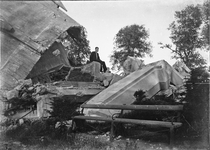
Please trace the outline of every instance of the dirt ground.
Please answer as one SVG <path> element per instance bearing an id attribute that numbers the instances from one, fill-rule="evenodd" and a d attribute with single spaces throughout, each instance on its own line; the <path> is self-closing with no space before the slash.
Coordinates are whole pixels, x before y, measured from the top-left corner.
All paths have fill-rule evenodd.
<path id="1" fill-rule="evenodd" d="M 79 133 L 69 134 L 67 140 L 53 140 L 49 138 L 45 137 L 39 137 L 39 139 L 33 140 L 29 143 L 20 142 L 13 139 L 9 139 L 5 138 L 4 134 L 1 132 L 0 143 L 0 150 L 74 150 L 115 150 L 172 150 L 208 150 L 207 144 L 202 137 L 179 137 L 180 135 L 176 135 L 174 146 L 170 146 L 168 142 L 168 137 L 166 133 L 162 132 L 157 132 L 153 131 L 133 129 L 125 133 L 127 135 L 121 135 L 119 134 L 115 137 L 113 142 L 109 142 L 109 132 L 102 133 L 95 131 L 91 131 L 84 133 Z"/>

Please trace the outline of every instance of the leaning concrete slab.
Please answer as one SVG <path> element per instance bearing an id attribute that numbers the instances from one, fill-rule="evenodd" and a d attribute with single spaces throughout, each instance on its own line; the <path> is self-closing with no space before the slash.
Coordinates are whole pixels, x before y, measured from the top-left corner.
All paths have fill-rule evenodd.
<path id="1" fill-rule="evenodd" d="M 158 92 L 162 90 L 165 90 L 169 88 L 170 84 L 171 83 L 172 83 L 177 86 L 179 86 L 183 85 L 183 81 L 181 77 L 178 72 L 165 61 L 163 60 L 162 60 L 157 62 L 149 64 L 142 69 L 134 72 L 122 79 L 110 86 L 104 90 L 87 102 L 87 104 L 94 104 L 115 105 L 121 105 L 125 104 L 128 105 L 132 104 L 135 100 L 133 96 L 134 92 L 138 90 L 142 90 L 146 92 L 148 98 L 150 98 Z M 121 110 L 93 109 L 85 109 L 84 112 L 85 115 L 107 116 L 111 116 L 115 113 L 119 113 L 120 111 Z"/>

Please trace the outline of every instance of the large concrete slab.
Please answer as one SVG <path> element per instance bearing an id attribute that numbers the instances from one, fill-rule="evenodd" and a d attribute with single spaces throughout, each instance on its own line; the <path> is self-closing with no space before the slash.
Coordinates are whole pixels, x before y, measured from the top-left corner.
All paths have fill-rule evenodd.
<path id="1" fill-rule="evenodd" d="M 18 80 L 25 79 L 32 70 L 31 78 L 42 73 L 43 74 L 56 68 L 60 67 L 64 65 L 68 65 L 67 55 L 64 48 L 63 48 L 57 44 L 52 45 L 60 35 L 66 31 L 72 35 L 75 33 L 74 37 L 80 36 L 79 24 L 62 11 L 56 7 L 57 5 L 62 6 L 60 2 L 48 1 L 1 1 L 0 10 L 1 10 L 0 21 L 0 37 L 1 41 L 0 44 L 1 48 L 0 75 L 0 90 L 10 90 L 15 87 Z M 56 49 L 59 49 L 61 54 L 57 56 L 54 56 L 53 53 Z M 37 66 L 34 68 L 32 67 Z"/>
<path id="2" fill-rule="evenodd" d="M 106 104 L 113 105 L 121 105 L 125 104 L 128 105 L 132 104 L 135 100 L 136 99 L 132 96 L 137 90 L 141 90 L 146 91 L 147 97 L 150 98 L 158 92 L 162 90 L 165 90 L 169 88 L 170 83 L 172 83 L 176 86 L 180 86 L 184 84 L 181 77 L 178 72 L 165 61 L 163 60 L 162 60 L 157 62 L 149 64 L 142 69 L 134 72 L 117 82 L 110 86 L 104 90 L 87 102 L 87 104 L 101 104 L 108 105 Z M 120 111 L 121 110 L 93 109 L 85 109 L 84 111 L 85 115 L 87 115 L 94 116 L 92 115 L 101 116 L 111 116 L 115 113 L 119 113 Z"/>

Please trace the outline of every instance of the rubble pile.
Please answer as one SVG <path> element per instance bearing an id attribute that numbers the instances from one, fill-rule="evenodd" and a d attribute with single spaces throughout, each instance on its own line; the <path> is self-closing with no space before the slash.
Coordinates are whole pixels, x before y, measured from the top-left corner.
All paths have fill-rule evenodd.
<path id="1" fill-rule="evenodd" d="M 86 73 L 81 72 L 81 69 L 73 69 L 75 70 L 71 71 L 71 73 L 68 79 L 68 81 L 72 81 L 85 82 L 93 82 L 94 78 L 94 76 L 90 75 L 92 74 Z"/>
<path id="2" fill-rule="evenodd" d="M 9 117 L 15 114 L 19 111 L 24 110 L 35 110 L 37 106 L 36 106 L 38 101 L 40 100 L 39 96 L 47 93 L 47 88 L 45 85 L 41 84 L 38 83 L 33 85 L 31 80 L 30 79 L 28 80 L 19 80 L 16 87 L 13 89 L 9 91 L 5 91 L 1 93 L 2 101 L 5 103 L 3 112 L 4 116 Z"/>
<path id="3" fill-rule="evenodd" d="M 100 72 L 100 63 L 96 62 L 92 62 L 90 63 L 80 67 L 72 67 L 69 71 L 68 75 L 66 76 L 66 80 L 69 81 L 86 82 L 91 82 L 100 83 L 101 86 L 107 87 L 112 84 L 118 81 L 123 78 L 122 76 L 115 74 L 114 74 L 110 72 Z"/>

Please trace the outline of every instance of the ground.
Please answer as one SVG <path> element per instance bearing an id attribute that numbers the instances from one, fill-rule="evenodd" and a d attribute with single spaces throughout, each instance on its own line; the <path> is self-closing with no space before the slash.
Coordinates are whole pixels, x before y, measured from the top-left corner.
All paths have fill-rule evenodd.
<path id="1" fill-rule="evenodd" d="M 12 139 L 5 138 L 4 133 L 1 133 L 0 146 L 0 150 L 17 150 L 15 149 L 22 150 L 71 150 L 75 149 L 80 150 L 138 150 L 136 149 L 145 150 L 171 150 L 169 149 L 176 150 L 207 150 L 207 146 L 205 141 L 200 137 L 194 138 L 196 137 L 179 137 L 181 134 L 177 130 L 176 140 L 174 146 L 171 147 L 168 142 L 168 138 L 166 134 L 159 132 L 155 132 L 151 130 L 139 130 L 139 128 L 134 128 L 127 130 L 126 135 L 122 136 L 118 134 L 115 138 L 113 142 L 109 142 L 109 132 L 90 131 L 83 133 L 82 132 L 74 133 L 69 134 L 67 140 L 53 140 L 49 138 L 45 137 L 39 137 L 39 139 L 31 139 L 31 143 L 26 143 L 22 142 Z"/>

